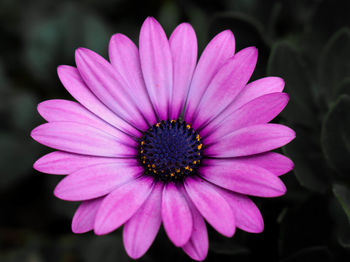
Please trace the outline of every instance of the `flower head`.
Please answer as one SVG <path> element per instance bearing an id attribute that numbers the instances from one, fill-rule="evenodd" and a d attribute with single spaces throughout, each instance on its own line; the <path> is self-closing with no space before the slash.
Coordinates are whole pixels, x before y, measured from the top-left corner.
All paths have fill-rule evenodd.
<path id="1" fill-rule="evenodd" d="M 138 48 L 130 39 L 121 34 L 112 35 L 109 46 L 109 62 L 94 52 L 83 48 L 76 50 L 76 67 L 58 66 L 58 76 L 68 92 L 80 103 L 64 100 L 50 100 L 40 103 L 37 110 L 48 122 L 34 129 L 31 135 L 37 141 L 57 150 L 39 159 L 34 165 L 34 169 L 51 174 L 67 175 L 57 186 L 54 193 L 58 198 L 70 201 L 82 201 L 73 218 L 72 229 L 74 233 L 82 233 L 92 230 L 98 235 L 107 234 L 124 225 L 123 236 L 126 251 L 133 258 L 139 258 L 149 249 L 162 223 L 171 241 L 195 260 L 204 260 L 208 251 L 208 238 L 205 220 L 221 234 L 231 238 L 234 234 L 236 227 L 249 232 L 257 233 L 263 230 L 263 219 L 257 207 L 248 196 L 275 197 L 283 195 L 286 189 L 278 176 L 290 171 L 294 164 L 283 155 L 269 151 L 285 145 L 295 137 L 294 131 L 283 125 L 268 123 L 280 113 L 288 102 L 288 95 L 282 92 L 284 81 L 277 77 L 266 77 L 247 84 L 257 63 L 257 49 L 251 46 L 235 53 L 235 40 L 231 31 L 224 31 L 214 37 L 205 49 L 197 64 L 197 44 L 195 32 L 189 24 L 183 23 L 176 28 L 168 40 L 160 24 L 153 18 L 147 18 L 141 29 Z"/>

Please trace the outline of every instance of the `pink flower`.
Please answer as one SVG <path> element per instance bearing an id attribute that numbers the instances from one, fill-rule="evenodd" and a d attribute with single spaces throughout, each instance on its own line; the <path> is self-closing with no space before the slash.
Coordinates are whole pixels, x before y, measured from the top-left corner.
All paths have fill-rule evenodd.
<path id="1" fill-rule="evenodd" d="M 293 163 L 283 155 L 269 151 L 289 143 L 295 136 L 294 131 L 284 125 L 268 123 L 280 113 L 288 102 L 288 95 L 282 92 L 284 81 L 277 77 L 267 77 L 247 84 L 254 70 L 257 60 L 257 49 L 251 46 L 235 53 L 235 40 L 231 31 L 223 31 L 211 40 L 197 63 L 197 44 L 195 32 L 188 23 L 179 24 L 168 40 L 160 24 L 153 18 L 147 18 L 141 28 L 139 50 L 130 39 L 121 34 L 113 34 L 109 46 L 110 63 L 89 49 L 79 48 L 76 52 L 76 67 L 58 66 L 58 76 L 68 92 L 80 103 L 64 100 L 50 100 L 40 103 L 37 110 L 48 122 L 34 129 L 30 135 L 40 143 L 58 150 L 42 157 L 34 164 L 34 168 L 44 173 L 67 175 L 57 186 L 54 193 L 60 199 L 71 201 L 83 201 L 73 217 L 72 230 L 76 233 L 82 233 L 92 230 L 99 235 L 107 234 L 124 225 L 123 238 L 127 253 L 133 258 L 140 258 L 151 245 L 162 223 L 171 241 L 195 260 L 204 260 L 208 251 L 208 238 L 205 220 L 223 236 L 232 237 L 237 227 L 248 232 L 257 233 L 262 231 L 264 226 L 262 217 L 258 209 L 248 196 L 275 197 L 283 195 L 286 189 L 279 176 L 293 169 Z"/>

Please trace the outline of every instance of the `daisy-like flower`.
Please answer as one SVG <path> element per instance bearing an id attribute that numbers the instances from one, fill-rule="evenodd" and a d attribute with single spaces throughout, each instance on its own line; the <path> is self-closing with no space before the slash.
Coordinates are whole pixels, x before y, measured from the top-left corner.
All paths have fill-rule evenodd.
<path id="1" fill-rule="evenodd" d="M 257 207 L 248 196 L 275 197 L 283 195 L 286 189 L 279 176 L 293 169 L 293 163 L 283 155 L 270 151 L 289 143 L 295 136 L 294 131 L 284 125 L 268 123 L 280 113 L 288 102 L 288 95 L 282 92 L 284 81 L 277 77 L 266 77 L 247 84 L 254 70 L 257 60 L 257 48 L 249 47 L 235 53 L 235 41 L 232 32 L 228 30 L 221 32 L 210 41 L 197 63 L 197 40 L 193 28 L 187 23 L 180 24 L 168 39 L 160 24 L 153 18 L 147 18 L 142 26 L 139 39 L 139 49 L 126 35 L 116 34 L 112 36 L 109 46 L 109 62 L 94 52 L 83 48 L 77 49 L 75 55 L 76 66 L 58 66 L 58 76 L 68 92 L 80 103 L 64 100 L 49 100 L 39 104 L 38 111 L 47 122 L 32 131 L 31 136 L 40 143 L 58 150 L 42 157 L 34 165 L 35 169 L 48 174 L 68 175 L 56 186 L 54 193 L 56 197 L 69 201 L 82 201 L 73 218 L 72 229 L 74 233 L 82 233 L 92 230 L 98 235 L 108 234 L 123 225 L 123 236 L 125 248 L 130 257 L 139 258 L 149 249 L 162 224 L 170 240 L 195 260 L 204 260 L 208 251 L 208 235 L 205 221 L 224 236 L 233 237 L 236 228 L 253 233 L 261 232 L 264 226 L 262 217 Z"/>

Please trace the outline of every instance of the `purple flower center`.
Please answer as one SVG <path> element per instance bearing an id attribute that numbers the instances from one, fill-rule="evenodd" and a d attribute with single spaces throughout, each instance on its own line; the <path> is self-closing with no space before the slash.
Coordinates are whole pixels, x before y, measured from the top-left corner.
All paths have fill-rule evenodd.
<path id="1" fill-rule="evenodd" d="M 138 159 L 143 166 L 146 174 L 163 181 L 180 181 L 189 176 L 195 175 L 200 164 L 202 156 L 203 145 L 199 134 L 185 122 L 181 120 L 168 120 L 159 122 L 146 131 L 141 138 L 138 150 Z"/>

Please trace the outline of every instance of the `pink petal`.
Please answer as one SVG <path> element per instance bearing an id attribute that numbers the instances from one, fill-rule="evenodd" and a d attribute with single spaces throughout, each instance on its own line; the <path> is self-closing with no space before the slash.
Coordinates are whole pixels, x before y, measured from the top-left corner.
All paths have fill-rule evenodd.
<path id="1" fill-rule="evenodd" d="M 254 81 L 248 84 L 235 99 L 230 110 L 235 110 L 247 103 L 256 98 L 264 95 L 283 91 L 285 83 L 283 79 L 279 77 L 266 77 Z"/>
<path id="2" fill-rule="evenodd" d="M 235 40 L 233 35 L 231 31 L 227 30 L 220 33 L 213 38 L 210 42 L 205 49 L 202 54 L 195 70 L 189 91 L 185 114 L 185 119 L 187 123 L 191 123 L 192 118 L 201 99 L 204 93 L 212 79 L 222 66 L 228 59 L 234 55 L 235 47 Z"/>
<path id="3" fill-rule="evenodd" d="M 214 121 L 219 123 L 224 119 L 242 106 L 251 101 L 261 96 L 271 93 L 282 92 L 284 86 L 284 82 L 282 78 L 276 77 L 265 77 L 252 82 L 245 86 L 230 105 L 230 107 L 226 108 Z"/>
<path id="4" fill-rule="evenodd" d="M 183 246 L 182 247 L 185 252 L 193 259 L 199 261 L 201 261 L 205 259 L 207 255 L 209 246 L 207 228 L 204 220 L 200 213 L 198 212 L 196 208 L 192 203 L 192 201 L 188 198 L 187 197 L 187 202 L 191 210 L 193 221 L 193 229 L 191 237 L 187 243 Z"/>
<path id="5" fill-rule="evenodd" d="M 263 124 L 259 125 L 249 126 L 233 132 L 217 141 L 212 141 L 208 139 L 203 140 L 211 146 L 205 149 L 205 155 L 213 157 L 232 157 L 252 155 L 272 150 L 285 145 L 295 138 L 295 132 L 291 129 L 283 125 L 275 124 Z"/>
<path id="6" fill-rule="evenodd" d="M 152 105 L 149 98 L 145 84 L 143 79 L 138 48 L 136 46 L 128 37 L 122 34 L 116 34 L 112 36 L 109 45 L 109 55 L 111 63 L 116 70 L 122 76 L 124 80 L 129 86 L 129 88 L 132 93 L 137 99 L 137 106 L 145 117 L 150 125 L 154 125 L 157 121 Z"/>
<path id="7" fill-rule="evenodd" d="M 55 196 L 63 200 L 76 201 L 86 200 L 91 199 L 105 195 L 109 193 L 119 186 L 127 182 L 136 178 L 141 175 L 143 168 L 135 165 L 130 165 L 127 163 L 114 163 L 110 164 L 105 164 L 97 165 L 81 169 L 64 178 L 56 187 L 54 192 Z"/>
<path id="8" fill-rule="evenodd" d="M 223 120 L 219 122 L 215 121 L 215 120 L 206 126 L 201 132 L 201 136 L 204 137 L 208 134 L 207 138 L 212 141 L 219 140 L 224 136 L 238 129 L 248 126 L 267 123 L 276 117 L 283 109 L 287 105 L 289 98 L 288 94 L 282 93 L 272 93 L 257 98 L 249 102 L 230 114 Z"/>
<path id="9" fill-rule="evenodd" d="M 235 232 L 235 224 L 234 215 L 229 205 L 223 197 L 217 192 L 216 187 L 211 185 L 207 182 L 201 179 L 187 178 L 184 183 L 187 192 L 194 204 L 203 217 L 219 232 L 224 235 L 228 237 L 232 237 Z"/>
<path id="10" fill-rule="evenodd" d="M 73 67 L 69 66 L 59 66 L 57 69 L 58 74 L 61 81 L 64 86 L 71 95 L 85 107 L 93 113 L 112 125 L 128 134 L 131 134 L 138 137 L 141 133 L 125 121 L 119 117 L 103 104 L 90 90 L 83 81 L 77 69 Z"/>
<path id="11" fill-rule="evenodd" d="M 199 172 L 203 178 L 217 185 L 238 193 L 263 197 L 274 197 L 283 195 L 286 191 L 286 189 L 283 183 L 278 177 L 267 170 L 257 166 L 243 163 L 228 161 L 210 159 L 205 161 L 205 166 L 199 169 Z"/>
<path id="12" fill-rule="evenodd" d="M 251 199 L 246 196 L 225 190 L 219 191 L 229 204 L 231 207 L 235 215 L 236 226 L 241 229 L 248 232 L 253 233 L 261 233 L 264 228 L 264 222 L 261 214 L 258 208 Z"/>
<path id="13" fill-rule="evenodd" d="M 267 152 L 265 153 L 243 157 L 228 159 L 223 160 L 226 161 L 232 161 L 232 164 L 239 163 L 243 163 L 251 165 L 255 165 L 263 168 L 266 169 L 275 175 L 279 176 L 289 172 L 290 171 L 294 168 L 294 164 L 293 163 L 290 159 L 283 155 L 273 152 Z"/>
<path id="14" fill-rule="evenodd" d="M 146 177 L 142 177 L 132 181 L 117 188 L 104 199 L 98 212 L 96 217 L 94 229 L 96 234 L 99 235 L 107 234 L 113 231 L 119 227 L 132 217 L 142 205 L 149 195 L 152 190 L 153 186 L 153 179 Z"/>
<path id="15" fill-rule="evenodd" d="M 204 125 L 219 114 L 230 104 L 243 88 L 250 78 L 254 70 L 257 60 L 258 53 L 256 47 L 248 47 L 235 54 L 235 56 L 227 61 L 216 74 L 210 83 L 203 96 L 197 108 L 192 124 L 195 129 L 197 129 Z"/>
<path id="16" fill-rule="evenodd" d="M 34 163 L 34 168 L 39 171 L 45 173 L 51 174 L 66 175 L 74 172 L 78 170 L 86 167 L 100 164 L 119 163 L 127 163 L 131 165 L 136 160 L 123 158 L 99 157 L 89 156 L 69 153 L 60 151 L 55 151 L 43 156 Z"/>
<path id="17" fill-rule="evenodd" d="M 139 43 L 141 66 L 143 75 L 149 95 L 158 116 L 161 120 L 166 120 L 168 117 L 168 113 L 172 94 L 173 84 L 172 58 L 169 43 L 162 27 L 153 17 L 148 17 L 143 24 L 140 33 Z"/>
<path id="18" fill-rule="evenodd" d="M 82 202 L 76 211 L 73 217 L 72 224 L 72 231 L 77 234 L 84 233 L 85 233 L 93 229 L 95 218 L 98 210 L 103 199 L 104 198 L 97 198 L 95 199 L 89 200 Z"/>
<path id="19" fill-rule="evenodd" d="M 124 80 L 122 76 L 114 69 L 112 65 L 99 55 L 91 50 L 83 48 L 80 48 L 76 50 L 75 58 L 77 67 L 82 78 L 88 86 L 91 91 L 107 106 L 120 117 L 137 128 L 144 130 L 148 130 L 148 125 L 145 121 L 142 115 L 136 106 L 137 100 L 132 92 L 132 90 Z"/>
<path id="20" fill-rule="evenodd" d="M 173 67 L 174 72 L 173 83 L 173 88 L 171 105 L 170 110 L 171 110 L 170 117 L 172 119 L 177 119 L 182 112 L 190 85 L 197 60 L 197 40 L 195 32 L 190 24 L 186 23 L 182 23 L 176 28 L 170 37 L 169 41 L 172 55 Z"/>
<path id="21" fill-rule="evenodd" d="M 124 245 L 128 255 L 134 259 L 137 259 L 144 255 L 149 248 L 153 242 L 159 230 L 161 223 L 161 199 L 163 187 L 163 183 L 157 183 L 154 187 L 150 195 L 145 202 L 133 216 L 126 223 L 124 227 L 123 234 Z"/>
<path id="22" fill-rule="evenodd" d="M 161 212 L 162 216 L 163 224 L 166 232 L 171 241 L 177 246 L 181 246 L 185 244 L 189 239 L 191 235 L 192 231 L 192 217 L 191 212 L 187 203 L 186 199 L 174 183 L 169 183 L 164 186 L 162 201 L 162 208 Z"/>
<path id="23" fill-rule="evenodd" d="M 32 138 L 42 144 L 56 149 L 74 153 L 89 155 L 112 157 L 120 157 L 135 156 L 137 152 L 135 148 L 130 147 L 124 144 L 115 137 L 98 129 L 89 126 L 71 122 L 53 122 L 51 123 L 47 123 L 39 126 L 34 129 L 31 134 Z"/>
<path id="24" fill-rule="evenodd" d="M 74 122 L 94 127 L 110 134 L 129 145 L 133 146 L 137 146 L 137 142 L 129 136 L 107 123 L 96 116 L 79 104 L 75 102 L 66 100 L 61 100 L 58 99 L 54 100 L 48 100 L 43 102 L 38 105 L 38 110 L 41 115 L 46 121 L 51 122 Z"/>

